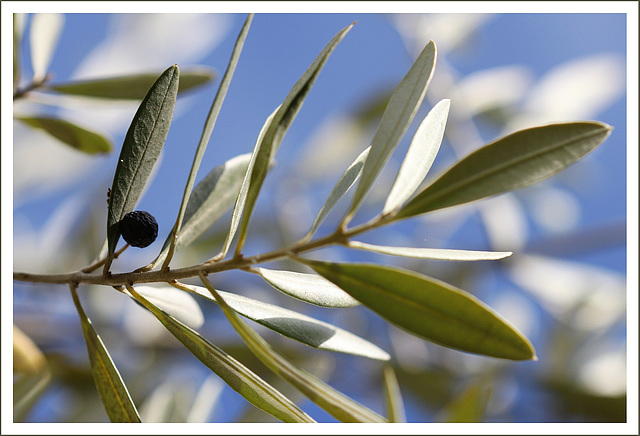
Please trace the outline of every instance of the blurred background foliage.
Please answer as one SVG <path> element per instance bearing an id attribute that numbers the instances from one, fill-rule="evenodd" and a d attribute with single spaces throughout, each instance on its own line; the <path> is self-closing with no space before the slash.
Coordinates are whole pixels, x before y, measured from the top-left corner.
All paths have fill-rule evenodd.
<path id="1" fill-rule="evenodd" d="M 408 422 L 626 422 L 626 28 L 623 14 L 257 14 L 203 163 L 202 174 L 228 158 L 250 151 L 264 120 L 332 34 L 352 21 L 359 21 L 327 65 L 285 140 L 259 199 L 245 251 L 254 253 L 278 247 L 302 237 L 342 171 L 368 145 L 390 92 L 430 38 L 439 46 L 436 71 L 418 121 L 439 99 L 450 98 L 452 103 L 443 145 L 430 177 L 486 142 L 519 129 L 552 122 L 591 119 L 609 123 L 615 128 L 608 141 L 569 170 L 531 188 L 399 223 L 363 236 L 365 242 L 389 245 L 514 251 L 514 255 L 502 261 L 450 262 L 398 258 L 335 248 L 331 259 L 383 262 L 425 273 L 472 292 L 493 307 L 533 341 L 539 361 L 518 363 L 466 354 L 424 342 L 394 327 L 362 308 L 321 309 L 270 290 L 258 277 L 237 271 L 219 274 L 218 287 L 309 314 L 369 339 L 391 353 Z M 170 65 L 208 67 L 209 80 L 179 98 L 173 125 L 154 178 L 138 209 L 151 211 L 159 221 L 161 241 L 174 220 L 202 125 L 244 14 L 21 14 L 13 16 L 21 89 L 46 78 L 53 85 L 96 78 L 161 71 Z M 13 168 L 13 270 L 47 273 L 66 272 L 90 264 L 105 240 L 106 196 L 123 136 L 139 101 L 72 96 L 45 86 L 14 100 L 14 118 L 53 116 L 97 133 L 112 145 L 109 153 L 93 155 L 71 147 L 29 123 L 14 121 Z M 259 422 L 273 419 L 247 403 L 200 364 L 150 314 L 110 288 L 84 286 L 80 289 L 88 313 L 107 346 L 146 422 Z M 14 283 L 13 303 L 14 335 L 14 418 L 16 422 L 104 422 L 107 418 L 93 382 L 79 322 L 66 286 Z M 275 348 L 333 386 L 380 413 L 384 413 L 382 363 L 312 349 L 257 326 L 260 332 Z M 197 330 L 295 400 L 318 421 L 334 420 L 272 375 L 242 344 L 216 306 L 198 299 L 205 321 Z M 176 267 L 201 262 L 219 250 L 229 223 L 223 219 L 174 260 Z M 409 133 L 379 178 L 356 222 L 379 210 L 408 145 Z M 126 272 L 151 261 L 160 247 L 158 241 L 144 251 L 128 250 L 113 266 Z M 348 202 L 342 202 L 318 233 L 335 226 Z"/>

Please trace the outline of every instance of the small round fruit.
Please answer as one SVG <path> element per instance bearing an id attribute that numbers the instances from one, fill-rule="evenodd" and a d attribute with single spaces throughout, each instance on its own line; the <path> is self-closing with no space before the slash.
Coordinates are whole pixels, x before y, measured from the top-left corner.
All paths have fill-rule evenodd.
<path id="1" fill-rule="evenodd" d="M 157 236 L 158 229 L 158 225 L 154 217 L 146 211 L 132 211 L 134 212 L 127 213 L 120 222 L 119 228 L 122 236 L 127 243 L 134 247 L 144 248 L 154 242 Z"/>

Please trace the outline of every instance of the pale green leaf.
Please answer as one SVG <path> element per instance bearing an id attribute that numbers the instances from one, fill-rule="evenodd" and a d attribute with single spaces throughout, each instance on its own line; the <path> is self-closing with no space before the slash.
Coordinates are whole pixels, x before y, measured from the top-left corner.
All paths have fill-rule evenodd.
<path id="1" fill-rule="evenodd" d="M 13 387 L 13 418 L 14 422 L 21 422 L 44 392 L 49 385 L 52 378 L 51 370 L 47 367 L 37 373 L 27 375 L 21 374 L 14 378 Z"/>
<path id="2" fill-rule="evenodd" d="M 201 327 L 204 323 L 204 315 L 197 301 L 190 295 L 184 292 L 178 290 L 166 284 L 158 286 L 144 285 L 136 285 L 136 291 L 157 307 L 190 327 L 195 329 Z"/>
<path id="3" fill-rule="evenodd" d="M 364 163 L 369 153 L 370 147 L 367 147 L 346 170 L 337 182 L 325 203 L 317 215 L 309 231 L 304 239 L 306 240 L 310 239 L 327 216 L 339 201 L 353 185 L 359 177 L 361 175 Z"/>
<path id="4" fill-rule="evenodd" d="M 613 127 L 597 122 L 574 122 L 576 123 L 555 124 L 522 130 L 502 138 L 475 151 L 457 163 L 405 205 L 397 214 L 397 220 L 473 201 L 490 196 L 522 188 L 539 182 L 556 174 L 579 159 L 602 143 L 610 133 Z"/>
<path id="5" fill-rule="evenodd" d="M 378 360 L 390 360 L 389 354 L 375 345 L 345 330 L 294 311 L 224 291 L 218 291 L 230 307 L 241 315 L 283 335 L 312 347 L 324 350 L 362 356 Z M 197 286 L 181 284 L 176 284 L 180 288 L 197 294 L 212 301 L 217 302 L 207 289 Z"/>
<path id="6" fill-rule="evenodd" d="M 406 422 L 406 416 L 403 401 L 398 382 L 393 367 L 389 366 L 384 367 L 383 375 L 385 398 L 387 414 L 390 422 L 399 423 Z"/>
<path id="7" fill-rule="evenodd" d="M 269 167 L 282 140 L 289 127 L 295 118 L 319 73 L 336 47 L 353 25 L 353 23 L 342 30 L 329 42 L 302 76 L 294 85 L 277 111 L 272 121 L 265 132 L 255 157 L 255 163 L 251 170 L 250 185 L 248 190 L 238 237 L 238 241 L 236 249 L 236 255 L 240 254 L 243 248 L 252 212 Z"/>
<path id="8" fill-rule="evenodd" d="M 386 246 L 374 245 L 356 241 L 348 241 L 347 246 L 352 248 L 370 251 L 389 255 L 438 260 L 463 261 L 496 260 L 511 256 L 511 252 L 474 251 L 468 250 L 446 249 Z"/>
<path id="9" fill-rule="evenodd" d="M 188 327 L 164 312 L 135 291 L 134 287 L 126 286 L 133 297 L 153 313 L 156 317 L 190 352 L 215 373 L 230 387 L 236 391 L 252 404 L 284 422 L 314 422 L 314 420 L 278 391 L 232 357 Z"/>
<path id="10" fill-rule="evenodd" d="M 64 15 L 56 13 L 37 13 L 32 16 L 30 32 L 31 55 L 31 59 L 33 71 L 33 81 L 41 81 L 46 75 L 57 44 L 64 25 Z"/>
<path id="11" fill-rule="evenodd" d="M 110 141 L 103 136 L 97 133 L 83 128 L 67 121 L 50 117 L 26 117 L 18 116 L 14 118 L 34 128 L 40 129 L 67 145 L 79 151 L 89 154 L 102 154 L 109 153 L 112 147 Z"/>
<path id="12" fill-rule="evenodd" d="M 350 221 L 376 178 L 403 136 L 421 104 L 432 76 L 436 61 L 436 47 L 433 41 L 430 41 L 420 54 L 407 74 L 402 80 L 393 93 L 388 103 L 377 131 L 372 141 L 371 149 L 365 163 L 361 178 L 355 192 L 352 204 L 344 221 L 345 225 Z"/>
<path id="13" fill-rule="evenodd" d="M 451 100 L 445 99 L 436 104 L 428 114 L 418 128 L 412 140 L 383 209 L 383 215 L 393 212 L 403 205 L 414 193 L 420 185 L 429 171 L 438 152 L 443 138 Z"/>
<path id="14" fill-rule="evenodd" d="M 289 271 L 273 270 L 259 267 L 250 270 L 257 273 L 268 283 L 276 289 L 290 296 L 309 303 L 320 306 L 337 308 L 352 307 L 359 305 L 360 303 L 333 283 L 316 274 L 312 274 Z"/>
<path id="15" fill-rule="evenodd" d="M 159 73 L 142 73 L 130 75 L 74 81 L 65 83 L 52 84 L 48 89 L 65 94 L 105 99 L 124 100 L 140 100 L 145 97 L 150 88 L 159 77 Z M 188 67 L 180 71 L 180 80 L 178 88 L 178 94 L 206 84 L 215 78 L 215 72 L 211 68 L 198 66 L 199 67 Z"/>
<path id="16" fill-rule="evenodd" d="M 360 264 L 343 264 L 308 260 L 296 257 L 296 260 L 308 265 L 320 274 L 337 285 L 387 320 L 415 335 L 444 346 L 472 353 L 514 360 L 524 360 L 535 359 L 533 347 L 525 337 L 489 307 L 471 294 L 436 279 L 407 270 L 376 265 Z"/>
<path id="17" fill-rule="evenodd" d="M 177 65 L 173 65 L 166 70 L 153 85 L 140 105 L 126 134 L 116 169 L 110 196 L 107 223 L 108 258 L 104 268 L 105 275 L 108 272 L 120 234 L 118 229 L 119 223 L 125 215 L 133 210 L 165 142 L 173 115 L 177 93 L 180 72 Z"/>
<path id="18" fill-rule="evenodd" d="M 243 321 L 238 317 L 234 311 L 214 288 L 204 275 L 200 273 L 201 280 L 214 297 L 223 310 L 228 320 L 252 351 L 264 364 L 281 377 L 293 385 L 315 403 L 337 419 L 343 422 L 388 422 L 384 418 L 336 390 L 306 371 L 302 369 L 278 353 L 261 337 Z"/>
<path id="19" fill-rule="evenodd" d="M 94 380 L 108 416 L 111 422 L 140 422 L 140 418 L 136 408 L 122 379 L 99 335 L 97 333 L 82 307 L 74 285 L 70 286 L 74 303 L 80 318 L 90 360 Z"/>
<path id="20" fill-rule="evenodd" d="M 445 408 L 438 416 L 438 421 L 449 423 L 481 423 L 484 416 L 487 405 L 491 398 L 491 389 L 480 382 L 469 386 L 449 404 Z"/>

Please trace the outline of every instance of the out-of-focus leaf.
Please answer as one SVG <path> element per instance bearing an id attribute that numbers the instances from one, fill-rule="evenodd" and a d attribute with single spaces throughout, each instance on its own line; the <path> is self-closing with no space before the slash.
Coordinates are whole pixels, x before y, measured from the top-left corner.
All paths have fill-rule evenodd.
<path id="1" fill-rule="evenodd" d="M 575 162 L 604 141 L 611 132 L 612 127 L 599 122 L 574 122 L 576 123 L 556 124 L 523 130 L 504 137 L 477 150 L 461 160 L 406 204 L 396 215 L 397 220 L 448 207 L 469 202 L 493 195 L 522 188 L 534 184 L 554 175 Z"/>
<path id="2" fill-rule="evenodd" d="M 43 80 L 46 75 L 64 24 L 64 15 L 56 13 L 37 13 L 32 16 L 30 32 L 31 50 L 31 59 L 34 76 L 32 80 L 37 81 Z"/>
<path id="3" fill-rule="evenodd" d="M 153 85 L 139 107 L 127 132 L 119 158 L 114 177 L 109 203 L 107 223 L 108 259 L 104 268 L 105 275 L 108 272 L 120 234 L 118 227 L 119 223 L 124 216 L 133 210 L 165 142 L 173 115 L 177 93 L 180 73 L 177 65 L 173 65 L 166 70 Z"/>
<path id="4" fill-rule="evenodd" d="M 284 422 L 314 422 L 314 420 L 301 410 L 297 406 L 235 359 L 205 339 L 196 332 L 161 310 L 135 291 L 134 287 L 126 286 L 130 293 L 142 304 L 153 313 L 164 326 L 192 353 L 203 363 L 215 373 L 226 383 L 252 404 Z"/>
<path id="5" fill-rule="evenodd" d="M 186 209 L 183 223 L 178 234 L 175 246 L 175 252 L 188 246 L 223 216 L 232 206 L 237 196 L 250 161 L 251 154 L 244 154 L 235 157 L 212 169 L 196 186 L 191 193 Z M 151 270 L 164 261 L 168 253 L 172 234 L 166 238 L 160 255 L 144 269 Z"/>
<path id="6" fill-rule="evenodd" d="M 246 19 L 234 47 L 230 61 L 212 105 L 206 120 L 185 188 L 178 215 L 175 223 L 168 237 L 170 242 L 167 257 L 163 264 L 163 269 L 168 267 L 174 252 L 177 248 L 177 235 L 181 230 L 184 218 L 192 190 L 201 162 L 221 108 L 225 98 L 236 67 L 247 35 L 253 18 L 253 14 L 249 14 Z"/>
<path id="7" fill-rule="evenodd" d="M 428 114 L 418 128 L 412 140 L 383 209 L 382 214 L 385 215 L 396 210 L 406 202 L 421 184 L 432 165 L 438 152 L 443 138 L 451 100 L 445 99 L 436 104 Z"/>
<path id="8" fill-rule="evenodd" d="M 65 94 L 108 99 L 114 99 L 139 100 L 143 99 L 159 76 L 159 73 L 146 73 L 139 74 L 98 79 L 77 81 L 66 83 L 62 83 L 51 85 L 49 89 Z M 203 85 L 211 81 L 215 76 L 215 71 L 207 67 L 193 67 L 180 70 L 180 80 L 177 93 L 181 93 Z"/>
<path id="9" fill-rule="evenodd" d="M 200 307 L 195 299 L 190 295 L 165 284 L 166 285 L 160 287 L 145 285 L 136 285 L 136 291 L 162 310 L 194 329 L 201 327 L 204 323 L 204 316 Z"/>
<path id="10" fill-rule="evenodd" d="M 43 368 L 40 372 L 33 374 L 26 375 L 22 374 L 14 378 L 13 389 L 13 422 L 21 422 L 31 409 L 40 396 L 45 390 L 51 380 L 51 371 L 47 368 Z"/>
<path id="11" fill-rule="evenodd" d="M 314 402 L 337 419 L 343 422 L 388 422 L 384 418 L 336 390 L 282 356 L 278 353 L 252 329 L 236 315 L 234 311 L 214 288 L 204 275 L 200 273 L 201 280 L 222 308 L 229 321 L 252 351 L 267 367 L 292 384 Z"/>
<path id="12" fill-rule="evenodd" d="M 262 325 L 287 337 L 294 339 L 312 347 L 329 351 L 351 354 L 378 360 L 390 360 L 389 354 L 375 345 L 345 330 L 302 314 L 273 305 L 228 292 L 218 291 L 230 307 L 238 313 Z M 217 303 L 208 290 L 198 286 L 178 284 L 177 287 L 196 293 L 208 299 Z"/>
<path id="13" fill-rule="evenodd" d="M 407 74 L 400 83 L 390 98 L 377 131 L 372 141 L 371 149 L 367 158 L 350 208 L 344 222 L 348 223 L 355 213 L 382 168 L 401 139 L 422 102 L 432 75 L 436 60 L 436 47 L 433 41 L 430 41 L 420 54 Z"/>
<path id="14" fill-rule="evenodd" d="M 37 374 L 43 370 L 47 365 L 45 356 L 35 343 L 23 332 L 13 324 L 13 372 L 31 375 Z"/>
<path id="15" fill-rule="evenodd" d="M 385 395 L 387 413 L 390 422 L 398 423 L 402 422 L 406 422 L 406 417 L 404 408 L 404 404 L 396 376 L 392 366 L 385 366 L 383 376 Z"/>
<path id="16" fill-rule="evenodd" d="M 442 414 L 441 422 L 450 423 L 481 423 L 485 412 L 486 406 L 490 399 L 491 390 L 488 387 L 481 384 L 472 384 L 450 403 L 446 407 Z"/>
<path id="17" fill-rule="evenodd" d="M 464 261 L 491 260 L 496 260 L 511 256 L 511 252 L 474 251 L 466 250 L 407 247 L 382 246 L 374 245 L 356 241 L 348 241 L 347 247 L 370 251 L 389 255 L 410 257 L 439 260 Z"/>
<path id="18" fill-rule="evenodd" d="M 289 127 L 295 118 L 322 68 L 337 45 L 354 25 L 352 24 L 339 31 L 325 47 L 293 87 L 275 114 L 273 119 L 266 130 L 258 148 L 255 158 L 255 163 L 251 170 L 250 184 L 247 194 L 236 249 L 236 255 L 240 254 L 243 247 L 251 216 L 254 207 L 260 190 L 266 176 L 267 171 L 280 144 Z"/>
<path id="19" fill-rule="evenodd" d="M 73 299 L 81 321 L 95 383 L 108 416 L 112 422 L 140 422 L 140 417 L 125 385 L 106 348 L 83 309 L 74 285 L 70 286 Z"/>
<path id="20" fill-rule="evenodd" d="M 333 189 L 325 203 L 314 220 L 310 230 L 305 237 L 306 240 L 310 239 L 329 213 L 352 186 L 361 174 L 364 164 L 369 152 L 370 146 L 363 151 L 347 169 L 340 178 Z"/>
<path id="21" fill-rule="evenodd" d="M 103 136 L 92 131 L 83 128 L 64 120 L 50 117 L 27 117 L 17 116 L 16 119 L 32 127 L 43 130 L 63 143 L 73 148 L 88 154 L 109 153 L 112 147 L 110 141 Z"/>
<path id="22" fill-rule="evenodd" d="M 311 267 L 317 272 L 337 285 L 387 320 L 415 335 L 447 347 L 484 355 L 514 360 L 524 360 L 535 359 L 535 354 L 532 346 L 526 338 L 518 332 L 489 307 L 469 293 L 433 278 L 402 269 L 366 264 L 342 264 L 308 260 L 297 257 L 295 259 Z"/>
<path id="23" fill-rule="evenodd" d="M 272 286 L 285 294 L 309 303 L 324 307 L 353 307 L 359 305 L 360 303 L 333 283 L 316 274 L 309 274 L 290 271 L 272 270 L 258 267 L 253 270 Z"/>
<path id="24" fill-rule="evenodd" d="M 21 54 L 24 25 L 25 18 L 24 14 L 13 13 L 13 26 L 13 86 L 14 94 L 20 82 L 22 69 L 21 62 L 22 59 Z"/>

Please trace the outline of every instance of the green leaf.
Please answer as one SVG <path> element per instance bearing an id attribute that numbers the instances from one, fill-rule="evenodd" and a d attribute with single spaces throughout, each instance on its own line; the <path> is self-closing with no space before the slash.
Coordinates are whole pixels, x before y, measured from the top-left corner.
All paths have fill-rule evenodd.
<path id="1" fill-rule="evenodd" d="M 432 76 L 436 61 L 436 47 L 434 42 L 430 41 L 420 54 L 407 74 L 402 80 L 390 98 L 377 131 L 372 141 L 371 149 L 365 163 L 361 178 L 356 189 L 351 207 L 344 221 L 344 225 L 349 223 L 377 176 L 406 131 L 421 104 Z"/>
<path id="2" fill-rule="evenodd" d="M 324 307 L 338 308 L 353 307 L 361 304 L 356 300 L 337 286 L 324 278 L 316 274 L 311 274 L 289 271 L 274 270 L 258 267 L 250 270 L 257 273 L 268 283 L 276 289 L 290 296 L 312 304 Z"/>
<path id="3" fill-rule="evenodd" d="M 314 348 L 330 351 L 356 355 L 378 360 L 390 360 L 389 354 L 375 345 L 349 332 L 332 325 L 287 309 L 224 291 L 218 291 L 230 307 L 241 315 L 285 336 L 298 341 Z M 173 284 L 178 288 L 192 292 L 217 303 L 208 290 L 198 286 L 179 284 Z"/>
<path id="4" fill-rule="evenodd" d="M 264 364 L 281 377 L 293 385 L 319 406 L 342 422 L 387 422 L 384 418 L 336 390 L 282 356 L 278 353 L 261 337 L 243 321 L 238 317 L 234 311 L 225 301 L 201 272 L 200 277 L 203 283 L 214 297 L 226 315 L 228 320 L 252 351 Z"/>
<path id="5" fill-rule="evenodd" d="M 582 157 L 603 142 L 611 132 L 612 127 L 602 123 L 592 122 L 574 122 L 576 123 L 555 124 L 522 130 L 502 138 L 475 151 L 457 163 L 411 200 L 398 212 L 396 219 L 401 219 L 473 201 L 490 196 L 522 188 L 539 182 L 556 174 Z"/>
<path id="6" fill-rule="evenodd" d="M 247 192 L 246 200 L 238 237 L 238 243 L 236 249 L 236 255 L 240 254 L 243 247 L 251 215 L 269 167 L 284 136 L 300 109 L 303 102 L 315 81 L 320 71 L 337 45 L 354 25 L 351 24 L 339 32 L 325 47 L 293 87 L 277 111 L 272 121 L 268 126 L 258 148 L 255 158 L 255 163 L 252 168 L 250 180 L 250 188 Z"/>
<path id="7" fill-rule="evenodd" d="M 43 130 L 63 143 L 70 146 L 75 149 L 88 154 L 109 153 L 111 149 L 110 141 L 100 134 L 88 130 L 66 121 L 60 119 L 49 117 L 18 117 L 16 119 L 32 127 Z"/>
<path id="8" fill-rule="evenodd" d="M 74 285 L 70 286 L 74 303 L 80 318 L 92 369 L 94 380 L 108 416 L 112 422 L 140 422 L 140 417 L 125 385 L 106 348 L 83 309 Z"/>
<path id="9" fill-rule="evenodd" d="M 209 113 L 206 120 L 185 188 L 178 216 L 171 232 L 169 236 L 170 244 L 166 260 L 164 261 L 163 268 L 168 268 L 170 262 L 174 251 L 178 249 L 176 239 L 182 228 L 183 221 L 190 198 L 191 193 L 201 162 L 221 108 L 225 98 L 242 50 L 251 22 L 253 18 L 253 14 L 249 14 L 245 21 L 237 40 L 228 66 L 213 102 Z M 236 190 L 231 191 L 235 194 Z"/>
<path id="10" fill-rule="evenodd" d="M 337 285 L 387 320 L 415 335 L 444 346 L 472 353 L 514 360 L 524 360 L 535 359 L 535 353 L 529 341 L 486 305 L 471 294 L 433 278 L 402 269 L 366 264 L 342 264 L 307 260 L 296 257 L 295 259 L 309 266 L 323 276 Z"/>
<path id="11" fill-rule="evenodd" d="M 126 134 L 116 169 L 110 196 L 107 223 L 108 259 L 104 268 L 105 275 L 108 272 L 120 234 L 118 228 L 119 223 L 124 216 L 133 210 L 165 142 L 173 114 L 176 99 L 180 73 L 177 65 L 173 65 L 162 74 L 153 85 L 140 105 Z"/>
<path id="12" fill-rule="evenodd" d="M 322 208 L 316 217 L 309 231 L 303 240 L 309 240 L 313 235 L 329 213 L 352 186 L 360 176 L 366 159 L 371 147 L 367 147 L 355 160 L 347 169 L 340 178 L 336 184 Z"/>
<path id="13" fill-rule="evenodd" d="M 138 74 L 97 79 L 77 81 L 52 85 L 48 88 L 61 93 L 96 98 L 126 100 L 142 100 L 159 76 L 158 72 Z M 215 76 L 215 71 L 207 67 L 192 67 L 180 72 L 180 80 L 178 88 L 178 94 L 187 91 L 210 82 Z"/>
<path id="14" fill-rule="evenodd" d="M 446 406 L 445 410 L 441 412 L 442 418 L 438 421 L 449 423 L 478 423 L 482 422 L 486 408 L 491 396 L 491 389 L 483 383 L 475 383 L 466 388 L 462 393 Z"/>
<path id="15" fill-rule="evenodd" d="M 167 314 L 136 292 L 134 288 L 127 284 L 127 289 L 133 296 L 137 300 L 153 313 L 160 322 L 195 356 L 222 379 L 230 387 L 236 391 L 252 404 L 284 422 L 313 422 L 315 421 L 283 395 L 235 359 L 188 327 Z"/>
<path id="16" fill-rule="evenodd" d="M 501 259 L 510 256 L 511 252 L 474 251 L 466 250 L 425 248 L 384 246 L 374 245 L 356 241 L 348 241 L 347 247 L 364 250 L 390 255 L 439 260 L 464 261 L 493 260 Z"/>
<path id="17" fill-rule="evenodd" d="M 200 307 L 195 298 L 170 286 L 165 284 L 160 286 L 142 285 L 136 285 L 137 292 L 153 304 L 165 312 L 192 328 L 200 328 L 204 323 L 204 315 Z M 129 296 L 135 301 L 135 297 Z"/>
<path id="18" fill-rule="evenodd" d="M 30 32 L 31 52 L 31 59 L 33 71 L 33 81 L 41 81 L 46 75 L 57 44 L 64 25 L 64 15 L 56 13 L 37 13 L 32 16 Z"/>
<path id="19" fill-rule="evenodd" d="M 52 378 L 51 370 L 48 367 L 43 369 L 38 373 L 26 375 L 24 374 L 14 375 L 13 390 L 13 418 L 14 422 L 22 422 L 38 399 L 44 392 L 49 385 Z"/>
<path id="20" fill-rule="evenodd" d="M 397 379 L 392 366 L 385 366 L 383 374 L 384 388 L 387 413 L 390 422 L 397 423 L 407 422 L 404 408 L 404 404 Z"/>
<path id="21" fill-rule="evenodd" d="M 398 209 L 410 198 L 425 178 L 439 150 L 443 138 L 451 100 L 445 99 L 436 104 L 428 114 L 418 128 L 412 140 L 383 209 L 382 215 L 388 214 Z"/>

